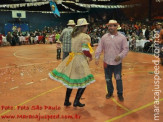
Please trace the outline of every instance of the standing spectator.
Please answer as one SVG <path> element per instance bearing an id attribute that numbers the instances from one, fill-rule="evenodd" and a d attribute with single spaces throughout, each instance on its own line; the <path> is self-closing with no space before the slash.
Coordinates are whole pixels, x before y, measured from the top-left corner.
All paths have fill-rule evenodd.
<path id="1" fill-rule="evenodd" d="M 13 32 L 13 36 L 12 40 L 13 46 L 17 46 L 15 45 L 17 44 L 21 45 L 19 39 L 18 34 L 17 36 L 17 32 Z"/>
<path id="2" fill-rule="evenodd" d="M 120 29 L 122 29 L 119 24 L 117 29 L 118 31 L 119 32 L 125 36 L 126 36 L 124 31 Z"/>
<path id="3" fill-rule="evenodd" d="M 56 40 L 57 45 L 56 43 L 57 49 L 57 60 L 61 59 L 61 43 L 59 39 L 57 42 Z"/>
<path id="4" fill-rule="evenodd" d="M 42 40 L 45 45 L 46 39 L 46 32 L 44 30 L 43 32 L 42 36 L 43 34 L 43 39 Z"/>
<path id="5" fill-rule="evenodd" d="M 144 24 L 142 28 L 140 31 L 141 37 L 143 35 L 148 41 L 149 39 L 149 31 Z M 142 33 L 142 34 L 141 35 L 141 33 Z M 140 38 L 140 35 L 139 36 Z"/>
<path id="6" fill-rule="evenodd" d="M 161 29 L 162 29 L 161 25 L 163 25 L 159 22 L 157 22 L 154 30 L 153 31 L 153 37 L 157 40 L 160 39 L 156 37 L 156 39 L 155 36 L 156 34 L 160 34 Z"/>
<path id="7" fill-rule="evenodd" d="M 120 24 L 118 29 L 123 35 L 127 35 L 125 34 L 127 33 L 125 29 L 125 25 L 123 23 L 121 27 Z"/>
<path id="8" fill-rule="evenodd" d="M 34 44 L 34 40 L 35 36 L 33 32 L 31 32 L 30 35 L 30 43 L 33 44 Z"/>

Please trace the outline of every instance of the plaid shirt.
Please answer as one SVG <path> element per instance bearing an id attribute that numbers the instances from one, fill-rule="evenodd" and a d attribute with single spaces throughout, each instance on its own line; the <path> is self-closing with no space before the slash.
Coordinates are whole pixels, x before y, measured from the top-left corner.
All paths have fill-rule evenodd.
<path id="1" fill-rule="evenodd" d="M 63 48 L 63 52 L 71 52 L 71 34 L 73 30 L 73 28 L 71 27 L 67 27 L 69 28 L 65 28 L 62 32 L 60 38 L 61 43 L 62 42 L 63 47 L 61 48 Z"/>
<path id="2" fill-rule="evenodd" d="M 121 63 L 123 58 L 126 56 L 129 50 L 128 43 L 127 45 L 127 40 L 125 36 L 118 32 L 114 37 L 110 36 L 112 35 L 108 33 L 103 36 L 100 41 L 95 53 L 95 58 L 98 59 L 100 58 L 100 55 L 103 50 L 104 52 L 104 62 L 110 65 L 117 65 Z M 118 62 L 115 61 L 116 56 L 120 56 L 121 60 Z"/>

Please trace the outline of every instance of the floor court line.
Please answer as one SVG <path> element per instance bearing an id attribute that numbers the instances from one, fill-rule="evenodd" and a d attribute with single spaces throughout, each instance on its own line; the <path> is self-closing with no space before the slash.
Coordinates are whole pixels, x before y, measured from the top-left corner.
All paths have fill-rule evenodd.
<path id="1" fill-rule="evenodd" d="M 27 59 L 53 59 L 53 57 L 49 58 L 31 58 L 20 56 L 16 55 L 17 52 L 14 52 L 13 55 L 18 58 Z"/>
<path id="2" fill-rule="evenodd" d="M 17 87 L 10 88 L 10 90 L 13 90 L 18 88 L 20 86 L 15 86 Z"/>
<path id="3" fill-rule="evenodd" d="M 41 79 L 40 81 L 44 81 L 49 79 L 47 78 L 43 78 L 45 79 Z"/>
<path id="4" fill-rule="evenodd" d="M 116 101 L 115 98 L 112 97 L 111 100 L 117 105 L 121 108 L 127 111 L 131 111 L 129 109 L 125 107 L 121 104 Z M 106 88 L 106 93 L 108 93 L 107 89 L 107 85 Z"/>
<path id="5" fill-rule="evenodd" d="M 21 105 L 22 105 L 31 101 L 37 98 L 50 92 L 60 88 L 64 86 L 59 86 L 59 87 L 52 89 L 48 91 L 42 93 L 28 100 L 27 100 L 24 102 L 18 105 L 17 106 Z M 126 113 L 128 113 L 132 112 L 133 113 L 132 111 L 134 110 L 130 110 L 126 108 L 120 104 L 114 99 L 112 99 L 113 101 L 114 102 L 120 107 L 129 112 Z M 1 114 L 0 115 L 1 116 L 11 111 L 12 110 L 8 110 L 6 111 Z M 148 72 L 146 71 L 139 71 L 142 72 Z M 129 72 L 132 73 L 136 73 L 134 72 Z M 126 116 L 127 116 L 127 115 L 126 114 Z M 109 119 L 109 121 L 110 121 L 110 120 Z M 15 107 L 16 107 L 16 106 L 15 106 Z"/>
<path id="6" fill-rule="evenodd" d="M 63 85 L 58 87 L 57 87 L 42 93 L 38 95 L 27 100 L 22 103 L 20 103 L 20 104 L 14 107 L 15 108 L 18 106 L 24 105 L 25 104 L 39 97 L 51 92 L 56 90 L 62 87 L 63 87 Z M 10 112 L 11 111 L 13 110 L 8 110 L 0 114 L 0 116 L 4 115 Z"/>
<path id="7" fill-rule="evenodd" d="M 107 122 L 111 122 L 119 119 L 131 114 L 144 109 L 154 104 L 154 102 L 150 102 L 152 103 L 149 103 L 140 107 L 135 109 L 128 112 L 115 117 L 111 119 L 104 121 Z M 159 102 L 163 101 L 163 99 L 162 97 L 159 101 L 161 101 Z"/>
<path id="8" fill-rule="evenodd" d="M 120 107 L 125 110 L 129 112 L 130 111 L 132 110 L 130 110 L 122 105 L 123 104 L 118 103 L 115 99 L 116 98 L 111 98 L 114 103 L 115 103 Z"/>
<path id="9" fill-rule="evenodd" d="M 31 64 L 19 65 L 15 67 L 22 67 L 29 66 L 42 64 L 46 64 L 55 62 L 59 62 L 57 61 L 50 61 L 52 62 L 39 63 L 35 63 Z M 0 68 L 1 69 L 5 69 L 14 67 L 16 66 L 6 66 L 8 67 L 4 67 Z"/>
<path id="10" fill-rule="evenodd" d="M 33 82 L 30 82 L 28 83 L 25 84 L 28 85 L 35 83 Z"/>
<path id="11" fill-rule="evenodd" d="M 121 108 L 129 112 L 130 111 L 132 110 L 130 110 L 122 105 L 123 104 L 118 103 L 115 99 L 116 98 L 111 98 L 114 103 L 116 104 Z M 107 85 L 106 87 L 106 94 L 107 92 Z M 148 72 L 146 71 L 139 71 L 142 72 Z M 127 72 L 130 73 L 136 73 L 134 72 Z M 97 73 L 96 77 L 98 75 Z M 125 74 L 124 72 L 123 74 Z"/>

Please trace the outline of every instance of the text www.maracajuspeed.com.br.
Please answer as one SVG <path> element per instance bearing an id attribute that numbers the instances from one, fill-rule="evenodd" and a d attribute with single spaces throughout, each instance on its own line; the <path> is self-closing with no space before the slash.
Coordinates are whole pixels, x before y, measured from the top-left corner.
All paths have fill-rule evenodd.
<path id="1" fill-rule="evenodd" d="M 55 119 L 80 119 L 80 115 L 74 114 L 76 115 L 58 115 L 60 114 L 54 115 L 40 115 L 40 112 L 39 114 L 33 115 L 3 115 L 2 114 L 1 119 L 37 119 L 39 121 L 42 119 L 48 119 L 46 120 Z"/>

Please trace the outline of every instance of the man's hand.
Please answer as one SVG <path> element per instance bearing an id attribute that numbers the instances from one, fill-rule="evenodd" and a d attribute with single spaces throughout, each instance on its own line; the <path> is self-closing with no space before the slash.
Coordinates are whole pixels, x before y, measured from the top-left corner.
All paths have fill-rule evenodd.
<path id="1" fill-rule="evenodd" d="M 119 61 L 121 60 L 120 56 L 117 56 L 114 61 L 118 62 Z"/>
<path id="2" fill-rule="evenodd" d="M 90 59 L 89 57 L 89 62 L 93 61 L 92 60 L 92 56 Z"/>
<path id="3" fill-rule="evenodd" d="M 95 59 L 95 64 L 98 65 L 99 65 L 99 59 Z"/>

